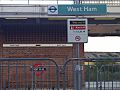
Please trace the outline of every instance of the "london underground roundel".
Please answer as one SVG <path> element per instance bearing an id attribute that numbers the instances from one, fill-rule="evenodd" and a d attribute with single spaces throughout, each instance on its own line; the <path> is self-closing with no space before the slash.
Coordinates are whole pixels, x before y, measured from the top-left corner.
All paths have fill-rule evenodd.
<path id="1" fill-rule="evenodd" d="M 46 70 L 46 68 L 44 64 L 38 63 L 40 64 L 34 64 L 33 66 L 33 70 L 35 74 L 35 76 L 39 76 L 43 74 L 44 74 L 44 73 Z"/>

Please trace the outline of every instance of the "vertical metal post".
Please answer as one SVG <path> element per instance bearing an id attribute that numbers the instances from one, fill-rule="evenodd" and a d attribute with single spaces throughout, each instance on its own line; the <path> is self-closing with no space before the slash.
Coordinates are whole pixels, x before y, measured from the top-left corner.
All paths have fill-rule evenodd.
<path id="1" fill-rule="evenodd" d="M 56 73 L 57 85 L 57 90 L 59 90 L 60 85 L 59 80 L 59 67 L 56 67 L 57 71 L 56 69 Z"/>
<path id="2" fill-rule="evenodd" d="M 81 85 L 82 87 L 81 82 L 81 66 L 79 62 L 77 62 L 74 68 L 74 90 L 82 90 Z M 75 54 L 76 58 L 80 58 L 80 44 L 78 43 L 76 44 L 75 45 L 75 50 L 76 54 L 75 52 L 76 56 Z"/>
<path id="3" fill-rule="evenodd" d="M 8 61 L 8 90 L 10 90 L 10 63 Z"/>
<path id="4" fill-rule="evenodd" d="M 29 0 L 28 1 L 28 6 L 29 4 Z"/>
<path id="5" fill-rule="evenodd" d="M 88 67 L 87 65 L 88 73 L 88 89 L 86 90 L 90 90 L 90 73 L 89 75 L 90 71 L 90 63 L 88 61 Z"/>
<path id="6" fill-rule="evenodd" d="M 52 62 L 48 61 L 48 81 L 52 80 L 51 79 L 50 75 L 51 69 L 50 70 L 51 66 L 50 68 L 51 63 Z M 52 87 L 51 83 L 48 83 L 48 89 L 50 90 L 51 86 Z"/>
<path id="7" fill-rule="evenodd" d="M 0 90 L 1 90 L 2 86 L 2 68 L 1 70 L 2 66 L 0 62 Z"/>
<path id="8" fill-rule="evenodd" d="M 24 63 L 23 69 L 24 75 L 23 73 L 24 85 L 25 86 L 24 89 L 25 90 L 27 89 L 27 82 L 28 84 L 26 77 L 26 71 L 27 73 L 26 69 L 26 65 Z"/>
<path id="9" fill-rule="evenodd" d="M 99 78 L 98 73 L 99 73 L 98 70 L 98 66 L 96 64 L 96 80 L 97 78 L 96 83 L 96 90 L 98 90 L 98 76 Z"/>
<path id="10" fill-rule="evenodd" d="M 80 43 L 77 43 L 77 58 L 80 58 Z"/>
<path id="11" fill-rule="evenodd" d="M 80 88 L 81 84 L 81 67 L 79 63 L 77 62 L 75 66 L 74 75 L 74 90 L 81 90 L 81 86 Z M 77 57 L 75 58 L 80 58 L 80 43 L 76 43 L 78 44 L 75 44 L 75 48 L 76 52 L 75 54 L 77 54 L 75 56 Z M 80 2 L 80 0 L 74 0 L 74 4 L 79 4 Z M 76 17 L 77 18 L 78 18 L 77 14 Z"/>
<path id="12" fill-rule="evenodd" d="M 76 65 L 75 67 L 74 76 L 74 90 L 81 90 L 81 69 L 80 65 Z"/>
<path id="13" fill-rule="evenodd" d="M 102 90 L 102 72 L 101 71 L 102 67 L 100 70 L 100 90 Z"/>
<path id="14" fill-rule="evenodd" d="M 34 75 L 33 67 L 31 65 L 32 71 L 31 75 L 32 73 L 32 90 L 34 90 L 35 86 L 35 82 Z"/>
<path id="15" fill-rule="evenodd" d="M 18 63 L 17 61 L 16 68 L 16 90 L 18 90 L 18 78 L 19 80 L 18 75 Z"/>

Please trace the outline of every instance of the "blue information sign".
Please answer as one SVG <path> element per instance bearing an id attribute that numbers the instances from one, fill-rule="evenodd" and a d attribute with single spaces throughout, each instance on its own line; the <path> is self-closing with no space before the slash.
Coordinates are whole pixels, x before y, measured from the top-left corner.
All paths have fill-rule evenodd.
<path id="1" fill-rule="evenodd" d="M 75 4 L 73 5 L 58 5 L 58 15 L 100 15 L 107 14 L 107 8 L 105 4 Z"/>

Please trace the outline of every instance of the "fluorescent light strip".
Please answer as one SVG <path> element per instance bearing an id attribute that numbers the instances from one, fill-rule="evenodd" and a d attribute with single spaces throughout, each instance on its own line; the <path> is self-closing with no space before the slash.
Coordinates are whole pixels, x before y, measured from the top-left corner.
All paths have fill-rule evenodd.
<path id="1" fill-rule="evenodd" d="M 3 47 L 72 47 L 72 44 L 3 44 Z"/>
<path id="2" fill-rule="evenodd" d="M 54 0 L 53 2 L 53 0 L 51 1 L 45 0 L 47 1 L 33 1 L 29 0 L 29 2 L 26 0 L 27 1 L 22 0 L 21 2 L 21 0 L 17 1 L 13 0 L 13 1 L 6 0 L 8 1 L 0 1 L 0 4 L 29 4 L 27 3 L 32 4 L 41 4 L 46 5 L 50 4 L 48 5 L 53 4 L 73 4 L 75 2 L 71 1 L 58 1 Z"/>
<path id="3" fill-rule="evenodd" d="M 19 17 L 14 18 L 16 17 L 11 17 L 7 18 L 4 19 L 28 19 L 26 18 L 22 17 L 24 18 L 21 17 L 17 18 Z"/>
<path id="4" fill-rule="evenodd" d="M 30 1 L 29 4 L 50 4 L 48 5 L 53 4 L 73 4 L 73 1 Z"/>
<path id="5" fill-rule="evenodd" d="M 28 1 L 10 1 L 6 0 L 8 1 L 3 0 L 5 1 L 0 1 L 0 4 L 28 4 Z"/>
<path id="6" fill-rule="evenodd" d="M 13 1 L 9 0 L 0 0 L 0 4 L 42 4 L 46 5 L 55 4 L 74 4 L 74 1 L 70 0 L 65 1 L 63 0 L 57 0 L 59 1 L 55 0 L 39 0 L 41 1 L 35 0 L 11 0 Z M 120 1 L 99 1 L 96 0 L 92 1 L 82 1 L 83 4 L 120 4 Z"/>

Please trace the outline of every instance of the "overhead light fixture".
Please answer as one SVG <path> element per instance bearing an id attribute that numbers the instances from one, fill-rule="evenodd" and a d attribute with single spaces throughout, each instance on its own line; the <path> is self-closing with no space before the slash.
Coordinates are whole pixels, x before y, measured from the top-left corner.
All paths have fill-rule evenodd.
<path id="1" fill-rule="evenodd" d="M 94 20 L 115 20 L 117 18 L 109 17 L 96 17 L 98 18 L 94 18 Z"/>
<path id="2" fill-rule="evenodd" d="M 6 17 L 8 18 L 4 18 L 7 19 L 29 19 L 25 17 Z"/>

